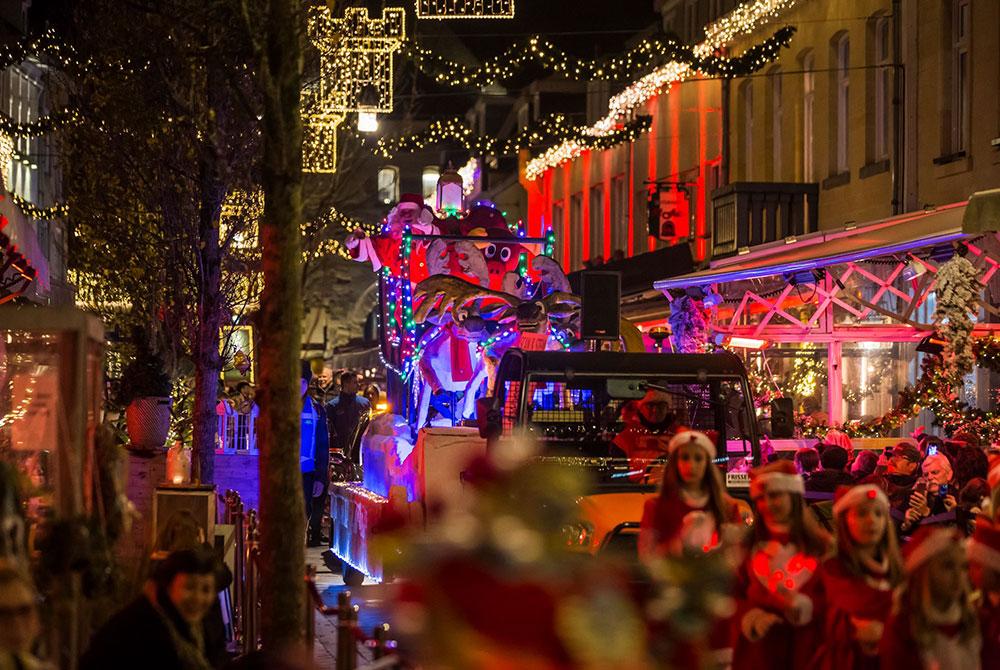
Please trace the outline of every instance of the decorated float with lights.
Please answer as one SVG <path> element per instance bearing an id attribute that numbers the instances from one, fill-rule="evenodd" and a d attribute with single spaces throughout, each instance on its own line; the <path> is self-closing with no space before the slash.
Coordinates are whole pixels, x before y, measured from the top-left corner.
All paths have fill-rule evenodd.
<path id="1" fill-rule="evenodd" d="M 460 493 L 469 461 L 486 452 L 488 442 L 514 444 L 527 432 L 542 458 L 587 471 L 596 492 L 581 503 L 581 521 L 566 530 L 567 544 L 592 553 L 621 542 L 634 542 L 645 498 L 654 494 L 668 440 L 679 424 L 716 433 L 721 446 L 719 461 L 737 483 L 759 455 L 748 382 L 741 363 L 733 356 L 647 353 L 637 328 L 623 319 L 618 333 L 600 347 L 581 341 L 581 303 L 560 266 L 551 256 L 555 236 L 529 237 L 523 224 L 510 224 L 491 203 L 480 202 L 465 210 L 461 177 L 449 170 L 439 180 L 435 209 L 416 196 L 403 196 L 374 238 L 358 230 L 344 242 L 353 259 L 370 264 L 379 277 L 378 323 L 382 358 L 387 370 L 391 411 L 373 418 L 357 445 L 362 466 L 361 482 L 335 482 L 331 491 L 331 556 L 340 560 L 347 583 L 383 576 L 376 540 L 381 528 L 404 519 L 425 524 L 428 510 Z M 652 428 L 641 423 L 642 404 L 656 402 L 672 419 Z"/>

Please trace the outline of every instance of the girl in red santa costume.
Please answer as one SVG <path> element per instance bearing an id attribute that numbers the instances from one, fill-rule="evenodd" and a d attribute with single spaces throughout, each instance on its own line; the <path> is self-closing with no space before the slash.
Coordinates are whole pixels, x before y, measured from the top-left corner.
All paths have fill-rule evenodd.
<path id="1" fill-rule="evenodd" d="M 742 524 L 737 503 L 726 494 L 721 474 L 713 462 L 716 456 L 716 447 L 710 437 L 699 431 L 683 431 L 674 436 L 667 445 L 668 460 L 662 479 L 659 495 L 646 501 L 643 513 L 639 542 L 639 556 L 645 560 L 669 554 L 676 555 L 687 552 L 709 552 L 718 546 L 720 533 L 724 524 Z"/>
<path id="2" fill-rule="evenodd" d="M 908 577 L 897 596 L 892 616 L 886 625 L 880 650 L 883 670 L 978 670 L 982 667 L 980 661 L 981 639 L 977 614 L 971 602 L 965 554 L 960 534 L 953 528 L 933 526 L 921 528 L 904 548 L 904 568 Z M 993 665 L 985 667 L 996 667 L 996 659 L 992 659 Z"/>
<path id="3" fill-rule="evenodd" d="M 751 544 L 746 557 L 738 572 L 734 595 L 738 603 L 733 626 L 734 647 L 733 670 L 768 668 L 773 670 L 805 668 L 815 652 L 822 629 L 823 610 L 820 566 L 823 559 L 830 551 L 832 540 L 806 508 L 803 500 L 804 483 L 791 461 L 779 461 L 751 471 L 751 494 L 755 515 Z"/>
<path id="4" fill-rule="evenodd" d="M 737 528 L 744 527 L 738 504 L 726 494 L 721 474 L 713 462 L 716 456 L 716 446 L 709 436 L 699 431 L 682 431 L 671 439 L 667 447 L 668 461 L 663 474 L 659 495 L 646 501 L 642 518 L 639 542 L 639 553 L 642 560 L 648 562 L 667 555 L 705 554 L 718 548 L 723 530 L 731 526 Z M 703 667 L 703 661 L 708 660 L 717 667 L 729 667 L 732 655 L 728 619 L 722 619 L 712 628 L 706 640 L 683 650 L 672 659 L 674 667 Z M 707 659 L 698 649 L 708 649 Z"/>
<path id="5" fill-rule="evenodd" d="M 982 640 L 981 661 L 983 669 L 1000 665 L 1000 524 L 980 516 L 976 521 L 974 531 L 968 546 L 968 556 L 972 582 L 979 592 L 978 608 Z"/>
<path id="6" fill-rule="evenodd" d="M 890 521 L 888 497 L 879 487 L 872 485 L 838 488 L 833 507 L 837 536 L 836 555 L 824 562 L 821 572 L 826 606 L 825 624 L 820 647 L 812 665 L 821 670 L 859 669 L 874 670 L 879 669 L 878 650 L 886 622 L 891 614 L 894 590 L 903 580 L 903 570 L 894 528 Z"/>

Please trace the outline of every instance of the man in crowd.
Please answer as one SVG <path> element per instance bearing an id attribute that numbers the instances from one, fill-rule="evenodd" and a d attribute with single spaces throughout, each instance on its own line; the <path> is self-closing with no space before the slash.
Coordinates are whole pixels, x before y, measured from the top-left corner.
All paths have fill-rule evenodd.
<path id="1" fill-rule="evenodd" d="M 324 406 L 314 401 L 307 393 L 312 374 L 308 361 L 302 361 L 301 370 L 301 393 L 303 400 L 301 419 L 300 463 L 303 481 L 303 491 L 305 499 L 305 511 L 308 527 L 307 546 L 322 546 L 321 525 L 326 502 L 329 479 L 329 440 L 327 415 Z"/>
<path id="2" fill-rule="evenodd" d="M 919 450 L 909 439 L 895 445 L 889 455 L 885 472 L 877 471 L 861 483 L 874 483 L 884 490 L 889 498 L 891 509 L 905 511 L 908 505 L 909 496 L 918 476 L 918 470 L 922 458 Z"/>
<path id="3" fill-rule="evenodd" d="M 322 371 L 314 378 L 310 393 L 315 401 L 324 406 L 332 399 L 336 396 L 336 388 L 334 382 L 334 374 L 333 369 L 329 364 L 324 364 Z"/>
<path id="4" fill-rule="evenodd" d="M 849 455 L 845 448 L 835 445 L 829 445 L 820 453 L 820 462 L 821 468 L 810 475 L 806 481 L 805 487 L 807 492 L 834 494 L 838 486 L 851 486 L 854 482 L 852 475 L 847 471 L 847 467 Z"/>
<path id="5" fill-rule="evenodd" d="M 327 414 L 331 439 L 331 447 L 336 450 L 340 450 L 356 466 L 360 466 L 360 448 L 351 442 L 361 421 L 369 415 L 371 408 L 370 402 L 366 398 L 358 396 L 359 384 L 357 372 L 346 371 L 341 374 L 340 381 L 341 388 L 340 393 L 327 404 Z"/>

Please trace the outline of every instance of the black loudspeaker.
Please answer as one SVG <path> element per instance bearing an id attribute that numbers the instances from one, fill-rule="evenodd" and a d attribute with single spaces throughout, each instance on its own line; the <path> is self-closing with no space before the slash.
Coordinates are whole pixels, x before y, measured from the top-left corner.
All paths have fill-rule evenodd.
<path id="1" fill-rule="evenodd" d="M 582 312 L 581 317 L 581 339 L 617 340 L 620 334 L 621 278 L 619 272 L 595 271 L 582 272 L 581 283 Z"/>
<path id="2" fill-rule="evenodd" d="M 793 403 L 792 398 L 778 398 L 771 401 L 771 437 L 778 439 L 787 438 L 792 438 L 794 434 L 794 426 Z"/>

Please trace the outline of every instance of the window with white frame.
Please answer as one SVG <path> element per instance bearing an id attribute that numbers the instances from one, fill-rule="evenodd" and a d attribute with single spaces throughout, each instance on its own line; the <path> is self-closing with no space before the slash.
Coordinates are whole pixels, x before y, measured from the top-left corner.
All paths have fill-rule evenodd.
<path id="1" fill-rule="evenodd" d="M 5 176 L 10 179 L 10 183 L 5 184 L 8 190 L 31 202 L 38 202 L 38 137 L 16 137 L 14 141 L 14 151 Z M 3 79 L 4 87 L 3 96 L 6 101 L 6 113 L 14 122 L 25 123 L 37 121 L 41 89 L 40 84 L 19 67 L 10 67 L 5 72 Z"/>
<path id="2" fill-rule="evenodd" d="M 951 153 L 957 153 L 968 150 L 968 144 L 970 113 L 970 58 L 969 54 L 970 38 L 970 0 L 952 0 L 952 49 L 951 104 L 952 117 L 951 130 Z"/>
<path id="3" fill-rule="evenodd" d="M 782 160 L 783 106 L 782 77 L 778 67 L 772 69 L 770 75 L 772 107 L 771 111 L 772 119 L 771 127 L 772 133 L 772 176 L 774 181 L 780 181 L 782 172 Z"/>
<path id="4" fill-rule="evenodd" d="M 562 251 L 564 247 L 566 235 L 564 227 L 564 205 L 562 200 L 553 204 L 552 209 L 552 217 L 551 228 L 554 233 L 556 242 L 553 254 L 555 259 L 561 261 L 563 257 Z"/>
<path id="5" fill-rule="evenodd" d="M 440 168 L 436 166 L 426 166 L 422 172 L 422 194 L 425 204 L 432 208 L 436 208 L 437 183 L 440 177 Z"/>
<path id="6" fill-rule="evenodd" d="M 807 183 L 814 181 L 814 121 L 815 87 L 814 56 L 811 52 L 802 59 L 803 83 L 803 114 L 802 125 L 803 131 L 802 164 L 802 180 Z"/>
<path id="7" fill-rule="evenodd" d="M 601 184 L 591 186 L 589 191 L 590 245 L 588 252 L 590 260 L 603 256 L 605 223 L 604 210 L 604 190 Z"/>
<path id="8" fill-rule="evenodd" d="M 873 161 L 881 161 L 888 159 L 889 149 L 888 135 L 889 131 L 889 112 L 891 97 L 890 85 L 892 72 L 890 54 L 890 26 L 888 18 L 880 15 L 876 20 L 874 26 L 874 50 L 873 54 L 875 67 L 874 78 L 875 86 L 873 102 L 874 106 L 873 123 Z"/>
<path id="9" fill-rule="evenodd" d="M 583 243 L 582 245 L 583 231 L 582 211 L 583 197 L 582 193 L 579 192 L 572 195 L 570 199 L 570 222 L 568 234 L 570 238 L 568 242 L 570 246 L 570 270 L 576 270 L 582 265 Z"/>
<path id="10" fill-rule="evenodd" d="M 377 181 L 378 197 L 380 202 L 384 204 L 390 204 L 399 200 L 399 169 L 394 166 L 384 166 L 378 171 Z"/>
<path id="11" fill-rule="evenodd" d="M 627 229 L 628 221 L 626 186 L 624 175 L 616 175 L 611 182 L 610 206 L 611 212 L 611 252 L 612 256 L 620 249 L 624 254 L 628 244 L 628 233 Z"/>
<path id="12" fill-rule="evenodd" d="M 849 86 L 849 57 L 850 49 L 848 36 L 844 34 L 837 39 L 835 49 L 836 56 L 835 89 L 836 100 L 835 121 L 836 125 L 835 134 L 835 172 L 839 174 L 849 172 Z"/>
<path id="13" fill-rule="evenodd" d="M 748 181 L 752 180 L 753 174 L 753 122 L 754 118 L 753 105 L 753 92 L 752 81 L 749 80 L 744 83 L 742 91 L 743 109 L 743 133 L 744 144 L 743 148 L 744 158 L 744 179 Z"/>

